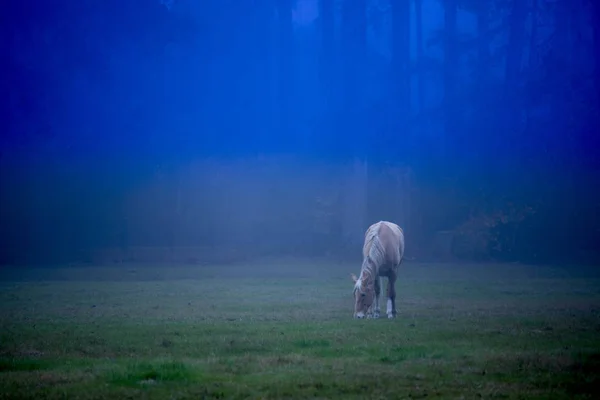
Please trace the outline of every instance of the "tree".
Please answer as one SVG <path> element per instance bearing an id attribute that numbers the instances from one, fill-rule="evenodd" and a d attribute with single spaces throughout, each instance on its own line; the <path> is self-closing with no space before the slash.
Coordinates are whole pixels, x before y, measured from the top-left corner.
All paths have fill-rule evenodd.
<path id="1" fill-rule="evenodd" d="M 326 111 L 329 112 L 333 111 L 334 88 L 335 86 L 333 83 L 335 73 L 334 70 L 334 59 L 335 61 L 334 50 L 335 46 L 334 39 L 334 0 L 319 0 L 319 25 L 321 37 L 319 57 L 320 55 L 320 83 L 322 90 Z"/>
<path id="2" fill-rule="evenodd" d="M 490 5 L 489 0 L 481 0 L 477 2 L 476 15 L 477 13 L 477 30 L 478 34 L 477 43 L 477 66 L 476 77 L 477 85 L 481 87 L 486 86 L 486 79 L 489 72 L 490 51 L 489 46 L 490 39 L 489 36 L 489 11 Z"/>
<path id="3" fill-rule="evenodd" d="M 457 0 L 444 0 L 444 86 L 444 98 L 443 103 L 445 132 L 442 142 L 444 157 L 450 156 L 449 152 L 456 149 L 456 146 L 464 147 L 465 143 L 456 143 L 458 137 L 460 137 L 460 129 L 458 125 L 458 115 L 456 92 L 458 64 L 457 21 Z M 454 148 L 449 144 L 451 136 L 454 143 Z"/>
<path id="4" fill-rule="evenodd" d="M 343 101 L 342 105 L 344 126 L 346 133 L 361 132 L 365 126 L 364 108 L 364 87 L 366 66 L 367 38 L 366 0 L 355 0 L 342 2 L 341 42 L 342 76 L 342 87 L 341 94 Z M 344 135 L 344 139 L 351 148 L 350 154 L 366 156 L 366 135 L 350 134 Z"/>
<path id="5" fill-rule="evenodd" d="M 273 51 L 270 38 L 271 34 L 270 27 L 273 20 L 274 6 L 272 0 L 260 0 L 254 2 L 248 13 L 251 17 L 249 19 L 250 26 L 248 32 L 252 33 L 248 47 L 252 51 L 249 58 L 251 61 L 251 73 L 250 78 L 253 79 L 250 105 L 251 111 L 252 124 L 256 133 L 255 146 L 258 148 L 265 146 L 269 140 L 264 133 L 272 131 L 272 93 L 271 89 L 273 84 L 270 55 Z M 281 71 L 285 74 L 290 74 L 292 71 Z M 289 52 L 291 49 L 285 49 Z"/>
<path id="6" fill-rule="evenodd" d="M 425 57 L 424 55 L 423 38 L 423 0 L 415 0 L 416 41 L 417 65 L 417 77 L 418 81 L 417 85 L 418 97 L 418 112 L 423 114 L 425 106 L 425 88 L 424 83 L 425 83 L 423 70 Z"/>
<path id="7" fill-rule="evenodd" d="M 293 94 L 293 34 L 292 11 L 292 0 L 277 0 L 277 11 L 278 15 L 277 36 L 278 64 L 278 82 L 277 86 L 278 122 L 277 126 L 278 130 L 281 134 L 290 135 L 290 131 L 291 127 L 290 122 L 290 104 Z"/>
<path id="8" fill-rule="evenodd" d="M 592 16 L 593 42 L 593 53 L 595 57 L 595 68 L 594 79 L 596 95 L 596 99 L 598 108 L 600 109 L 600 2 L 595 0 L 591 0 Z"/>
<path id="9" fill-rule="evenodd" d="M 521 0 L 513 0 L 510 20 L 508 43 L 505 65 L 505 76 L 503 102 L 504 108 L 502 129 L 503 135 L 497 137 L 501 141 L 495 145 L 507 151 L 510 145 L 512 157 L 511 162 L 521 159 L 520 152 L 520 146 L 514 144 L 519 142 L 518 138 L 521 134 L 519 124 L 521 111 L 516 100 L 521 80 L 521 74 L 523 63 L 523 54 L 526 35 L 525 28 L 528 7 L 527 3 Z"/>
<path id="10" fill-rule="evenodd" d="M 343 203 L 342 231 L 345 242 L 353 246 L 360 245 L 367 225 L 366 217 L 367 205 L 367 186 L 368 178 L 366 157 L 368 153 L 367 148 L 366 120 L 363 100 L 364 87 L 363 89 L 366 54 L 367 50 L 367 37 L 366 0 L 344 1 L 342 8 L 342 57 L 343 79 L 342 91 L 344 116 L 342 125 L 344 134 L 339 139 L 339 143 L 347 141 L 354 159 L 349 167 L 352 175 L 343 187 Z"/>
<path id="11" fill-rule="evenodd" d="M 393 0 L 391 4 L 392 8 L 392 74 L 391 78 L 392 82 L 392 113 L 390 126 L 392 127 L 390 134 L 394 137 L 389 143 L 397 142 L 399 136 L 403 138 L 406 144 L 410 143 L 411 139 L 410 131 L 408 122 L 410 115 L 410 83 L 411 79 L 410 62 L 410 0 Z M 386 143 L 383 144 L 387 148 L 394 148 Z"/>

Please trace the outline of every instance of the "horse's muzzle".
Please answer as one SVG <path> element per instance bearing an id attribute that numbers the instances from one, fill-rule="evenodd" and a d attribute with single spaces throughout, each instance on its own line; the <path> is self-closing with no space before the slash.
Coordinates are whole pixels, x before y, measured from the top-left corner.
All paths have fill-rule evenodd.
<path id="1" fill-rule="evenodd" d="M 359 313 L 355 313 L 354 318 L 358 319 L 362 319 L 365 318 L 365 314 L 362 312 L 357 312 Z"/>

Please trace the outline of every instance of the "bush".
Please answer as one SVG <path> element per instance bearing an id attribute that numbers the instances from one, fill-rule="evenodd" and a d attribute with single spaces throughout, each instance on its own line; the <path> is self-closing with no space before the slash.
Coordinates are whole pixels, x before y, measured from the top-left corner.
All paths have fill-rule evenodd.
<path id="1" fill-rule="evenodd" d="M 535 213 L 535 209 L 527 205 L 517 205 L 509 202 L 505 207 L 490 212 L 473 215 L 456 229 L 452 248 L 454 256 L 464 259 L 480 260 L 501 259 L 505 261 L 512 261 L 516 259 L 517 234 L 522 224 Z"/>

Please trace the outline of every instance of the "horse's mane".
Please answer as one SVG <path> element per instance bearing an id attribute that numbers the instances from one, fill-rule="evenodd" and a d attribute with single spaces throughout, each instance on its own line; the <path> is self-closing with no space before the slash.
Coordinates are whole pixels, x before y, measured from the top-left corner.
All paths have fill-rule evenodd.
<path id="1" fill-rule="evenodd" d="M 385 263 L 386 256 L 384 247 L 379 238 L 379 230 L 384 221 L 371 225 L 365 234 L 365 239 L 363 247 L 363 260 L 359 277 L 355 284 L 355 290 L 360 288 L 365 274 L 369 275 L 372 279 L 376 279 L 378 275 L 378 268 Z M 388 226 L 396 233 L 399 228 L 385 224 Z"/>

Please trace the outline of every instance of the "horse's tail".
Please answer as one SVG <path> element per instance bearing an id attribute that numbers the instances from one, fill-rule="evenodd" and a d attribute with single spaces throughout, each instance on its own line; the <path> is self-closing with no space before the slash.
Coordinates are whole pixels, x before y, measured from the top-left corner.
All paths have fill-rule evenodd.
<path id="1" fill-rule="evenodd" d="M 402 229 L 403 228 L 400 228 L 399 243 L 399 257 L 400 261 L 404 258 L 405 244 L 404 233 Z"/>

